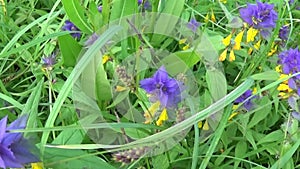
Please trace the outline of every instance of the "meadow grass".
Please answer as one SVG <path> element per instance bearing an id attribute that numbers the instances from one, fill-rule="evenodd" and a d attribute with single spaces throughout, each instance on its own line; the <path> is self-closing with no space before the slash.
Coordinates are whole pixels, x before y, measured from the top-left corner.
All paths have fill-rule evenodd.
<path id="1" fill-rule="evenodd" d="M 253 10 L 243 11 L 253 18 L 249 20 L 241 13 L 242 9 L 252 8 L 260 2 L 251 1 L 252 6 L 243 1 L 183 0 L 145 0 L 141 1 L 129 0 L 83 0 L 15 1 L 0 0 L 1 7 L 0 14 L 1 23 L 0 36 L 0 118 L 7 116 L 9 124 L 23 115 L 27 117 L 27 128 L 1 129 L 8 133 L 21 133 L 33 146 L 32 153 L 39 157 L 39 161 L 21 163 L 26 168 L 82 169 L 121 168 L 190 168 L 194 169 L 217 168 L 287 168 L 300 168 L 299 150 L 300 142 L 299 124 L 300 116 L 299 88 L 300 52 L 298 48 L 300 41 L 300 3 L 296 1 L 263 1 L 266 5 L 273 4 L 258 14 Z M 5 161 L 5 153 L 0 154 L 3 163 L 10 167 Z M 270 32 L 265 37 L 265 30 Z M 270 16 L 273 11 L 276 15 Z"/>

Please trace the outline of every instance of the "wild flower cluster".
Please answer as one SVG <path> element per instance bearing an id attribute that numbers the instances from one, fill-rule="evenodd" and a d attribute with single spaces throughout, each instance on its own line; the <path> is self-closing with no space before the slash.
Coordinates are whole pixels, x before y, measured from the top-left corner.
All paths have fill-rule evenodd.
<path id="1" fill-rule="evenodd" d="M 259 168 L 274 165 L 270 168 L 298 168 L 299 150 L 291 145 L 299 145 L 300 97 L 300 71 L 299 28 L 295 29 L 299 22 L 295 16 L 299 16 L 299 2 L 291 0 L 285 2 L 273 1 L 257 1 L 245 4 L 241 1 L 232 2 L 224 0 L 212 1 L 161 0 L 138 0 L 88 1 L 72 0 L 62 0 L 62 7 L 67 16 L 57 20 L 62 22 L 53 36 L 58 38 L 44 45 L 42 39 L 34 38 L 32 42 L 18 48 L 23 43 L 15 43 L 19 33 L 13 39 L 0 53 L 1 78 L 12 72 L 13 76 L 7 79 L 19 79 L 16 84 L 10 83 L 13 97 L 19 97 L 19 100 L 7 97 L 10 93 L 6 91 L 8 80 L 0 80 L 0 107 L 5 99 L 11 102 L 2 104 L 8 107 L 10 103 L 22 111 L 12 112 L 19 115 L 36 103 L 30 111 L 38 109 L 37 118 L 38 127 L 45 126 L 41 135 L 42 157 L 37 153 L 35 145 L 27 136 L 26 132 L 28 116 L 24 114 L 9 124 L 10 118 L 14 116 L 0 110 L 1 119 L 0 124 L 0 168 L 24 168 L 31 163 L 33 169 L 42 168 L 39 164 L 42 160 L 50 166 L 70 168 L 69 159 L 78 159 L 78 168 L 89 168 L 88 162 L 107 165 L 101 168 L 114 168 L 121 163 L 122 167 L 134 162 L 130 168 L 144 168 L 195 168 L 201 162 L 201 168 L 254 168 L 254 164 Z M 36 49 L 43 48 L 42 58 L 32 55 L 30 59 L 38 58 L 40 63 L 27 64 L 27 55 L 34 53 L 39 56 L 40 51 L 31 52 L 32 44 L 42 43 Z M 51 12 L 47 17 L 47 24 L 42 25 L 43 34 L 48 34 L 53 27 L 45 29 L 55 13 Z M 19 104 L 29 92 L 31 94 L 25 106 Z M 75 153 L 60 154 L 65 151 L 62 147 L 73 148 Z M 19 53 L 21 59 L 1 59 L 7 56 L 18 56 L 14 53 Z M 0 39 L 9 39 L 5 33 L 0 33 Z M 154 154 L 159 156 L 139 161 Z M 5 8 L 6 4 L 0 0 L 1 7 Z M 50 148 L 58 146 L 57 153 Z M 86 133 L 79 131 L 80 124 Z M 38 24 L 43 18 L 33 22 Z M 65 161 L 60 155 L 69 158 Z M 19 65 L 11 67 L 15 62 Z M 278 4 L 285 5 L 282 9 Z M 284 145 L 290 146 L 284 150 Z M 28 70 L 34 71 L 29 75 Z M 25 77 L 20 80 L 19 75 Z M 161 165 L 168 162 L 168 166 Z M 43 103 L 48 99 L 49 103 Z M 80 149 L 91 149 L 87 151 Z"/>

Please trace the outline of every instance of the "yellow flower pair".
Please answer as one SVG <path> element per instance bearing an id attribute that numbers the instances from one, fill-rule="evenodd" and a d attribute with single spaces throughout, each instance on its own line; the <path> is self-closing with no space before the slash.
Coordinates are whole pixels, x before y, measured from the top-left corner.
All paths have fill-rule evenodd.
<path id="1" fill-rule="evenodd" d="M 244 30 L 240 32 L 239 32 L 235 38 L 234 39 L 234 44 L 231 50 L 230 49 L 229 60 L 230 62 L 234 61 L 236 57 L 235 58 L 234 50 L 240 50 L 241 48 L 241 44 L 244 32 Z M 223 61 L 225 60 L 227 56 L 227 52 L 229 48 L 230 44 L 231 46 L 231 40 L 233 35 L 232 33 L 227 36 L 227 37 L 222 40 L 222 42 L 225 46 L 226 47 L 224 51 L 223 51 L 219 57 L 219 61 Z"/>
<path id="2" fill-rule="evenodd" d="M 146 124 L 150 124 L 153 120 L 153 118 L 155 114 L 159 109 L 160 105 L 160 102 L 158 101 L 156 102 L 150 106 L 148 110 L 144 113 L 145 121 L 144 123 Z M 156 125 L 159 126 L 160 126 L 164 123 L 163 122 L 168 120 L 168 117 L 167 110 L 168 109 L 164 108 L 159 116 L 158 120 L 156 121 Z"/>

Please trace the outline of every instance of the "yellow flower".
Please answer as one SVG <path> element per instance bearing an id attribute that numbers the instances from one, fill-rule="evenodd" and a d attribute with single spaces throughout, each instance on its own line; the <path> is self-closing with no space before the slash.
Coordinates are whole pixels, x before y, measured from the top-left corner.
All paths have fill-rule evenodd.
<path id="1" fill-rule="evenodd" d="M 287 74 L 280 74 L 279 80 L 289 77 L 288 76 Z M 285 84 L 288 84 L 288 80 L 286 80 L 281 83 Z"/>
<path id="2" fill-rule="evenodd" d="M 150 106 L 150 108 L 144 113 L 145 121 L 145 122 L 143 123 L 148 124 L 152 122 L 152 117 L 153 119 L 154 115 L 157 111 L 159 109 L 160 103 L 158 100 L 157 102 L 156 102 Z"/>
<path id="3" fill-rule="evenodd" d="M 292 94 L 293 90 L 294 89 L 291 89 L 288 85 L 288 80 L 286 80 L 282 82 L 277 88 L 278 91 L 280 91 L 278 95 L 284 99 L 289 97 Z M 289 76 L 285 74 L 281 74 L 279 78 L 279 79 L 283 79 Z"/>
<path id="4" fill-rule="evenodd" d="M 102 64 L 105 64 L 108 60 L 109 62 L 110 57 L 107 55 L 103 55 L 102 62 Z"/>
<path id="5" fill-rule="evenodd" d="M 220 2 L 225 3 L 223 4 L 227 3 L 227 0 L 220 0 Z"/>
<path id="6" fill-rule="evenodd" d="M 208 129 L 209 131 L 209 126 L 208 121 L 207 119 L 204 124 L 202 129 L 207 131 Z"/>
<path id="7" fill-rule="evenodd" d="M 234 41 L 235 43 L 235 45 L 233 47 L 234 50 L 240 50 L 241 48 L 241 43 L 244 32 L 245 31 L 241 31 L 241 32 L 236 35 L 238 36 L 236 36 Z"/>
<path id="8" fill-rule="evenodd" d="M 229 59 L 230 63 L 231 62 L 235 60 L 235 55 L 233 50 L 231 50 L 230 52 Z"/>
<path id="9" fill-rule="evenodd" d="M 180 44 L 184 44 L 187 40 L 185 37 L 184 39 L 180 39 L 178 43 Z"/>
<path id="10" fill-rule="evenodd" d="M 228 119 L 228 121 L 232 120 L 233 118 L 239 114 L 239 112 L 233 112 Z"/>
<path id="11" fill-rule="evenodd" d="M 188 44 L 184 46 L 183 49 L 184 51 L 189 49 L 190 48 L 189 44 Z"/>
<path id="12" fill-rule="evenodd" d="M 230 45 L 232 36 L 232 34 L 229 34 L 227 37 L 222 40 L 222 42 L 226 47 Z"/>
<path id="13" fill-rule="evenodd" d="M 203 123 L 201 122 L 203 121 L 199 121 L 198 124 L 198 128 L 202 128 Z"/>
<path id="14" fill-rule="evenodd" d="M 156 125 L 159 126 L 161 126 L 162 125 L 164 121 L 168 120 L 167 110 L 168 109 L 164 108 L 159 117 L 157 121 L 156 120 Z"/>
<path id="15" fill-rule="evenodd" d="M 198 124 L 198 128 L 202 128 L 204 130 L 209 130 L 209 125 L 207 120 L 205 120 L 204 125 L 202 121 L 199 121 Z"/>
<path id="16" fill-rule="evenodd" d="M 268 56 L 272 56 L 277 50 L 278 49 L 278 45 L 275 45 L 273 41 L 273 43 L 271 49 L 271 50 L 268 54 Z"/>
<path id="17" fill-rule="evenodd" d="M 282 71 L 281 65 L 279 65 L 275 67 L 275 71 L 281 73 Z"/>
<path id="18" fill-rule="evenodd" d="M 211 8 L 211 21 L 215 23 L 216 23 L 216 19 L 213 11 Z"/>
<path id="19" fill-rule="evenodd" d="M 226 59 L 227 53 L 227 47 L 221 54 L 219 58 L 219 61 L 224 61 Z"/>
<path id="20" fill-rule="evenodd" d="M 258 88 L 254 87 L 252 93 L 252 94 L 256 94 L 257 93 L 257 89 Z"/>
<path id="21" fill-rule="evenodd" d="M 254 47 L 257 51 L 259 49 L 261 44 L 261 40 L 259 40 L 255 45 L 254 43 Z M 253 48 L 249 48 L 248 53 L 249 55 L 253 52 Z"/>
<path id="22" fill-rule="evenodd" d="M 43 168 L 43 163 L 42 162 L 38 162 L 36 163 L 31 163 L 31 165 L 32 169 L 43 169 L 44 167 Z"/>
<path id="23" fill-rule="evenodd" d="M 120 92 L 124 91 L 128 89 L 127 87 L 120 86 L 116 86 L 115 89 L 115 91 Z"/>
<path id="24" fill-rule="evenodd" d="M 247 32 L 247 36 L 246 41 L 247 43 L 250 42 L 254 41 L 254 39 L 258 32 L 258 30 L 253 28 L 254 27 L 250 27 L 248 31 Z"/>
<path id="25" fill-rule="evenodd" d="M 206 23 L 208 23 L 209 19 L 209 13 L 207 13 L 207 14 L 204 21 Z"/>
<path id="26" fill-rule="evenodd" d="M 254 46 L 254 47 L 257 51 L 259 49 L 261 44 L 261 40 L 259 40 Z"/>

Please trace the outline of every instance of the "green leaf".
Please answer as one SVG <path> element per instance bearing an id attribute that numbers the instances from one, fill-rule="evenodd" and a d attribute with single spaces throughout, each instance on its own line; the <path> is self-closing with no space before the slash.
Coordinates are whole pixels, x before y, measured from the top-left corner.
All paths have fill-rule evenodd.
<path id="1" fill-rule="evenodd" d="M 169 14 L 171 15 L 160 15 L 156 20 L 156 22 L 154 26 L 154 31 L 156 34 L 152 37 L 151 41 L 154 45 L 155 46 L 160 46 L 160 43 L 167 37 L 164 35 L 167 35 L 174 30 L 176 24 L 177 24 L 179 17 L 181 14 L 184 6 L 185 0 L 175 0 L 177 1 L 171 0 L 165 0 L 165 5 L 161 12 L 162 13 Z"/>
<path id="2" fill-rule="evenodd" d="M 239 141 L 236 145 L 235 150 L 235 157 L 239 158 L 243 158 L 243 157 L 246 153 L 248 149 L 247 148 L 247 144 L 246 142 L 242 140 L 243 141 Z M 237 168 L 240 162 L 241 161 L 235 160 L 234 164 L 234 168 Z"/>
<path id="3" fill-rule="evenodd" d="M 122 17 L 136 13 L 137 9 L 137 1 L 133 0 L 114 0 L 112 6 L 111 15 L 110 17 L 110 21 L 113 21 L 122 18 Z"/>
<path id="4" fill-rule="evenodd" d="M 78 56 L 80 52 L 82 47 L 78 44 L 74 38 L 69 35 L 58 36 L 59 47 L 62 54 L 63 62 L 64 65 L 67 66 L 73 67 L 76 64 Z"/>
<path id="5" fill-rule="evenodd" d="M 299 150 L 300 142 L 300 138 L 285 154 L 278 159 L 279 160 L 275 162 L 274 165 L 272 165 L 271 169 L 276 169 L 281 168 L 289 162 L 289 161 L 297 150 Z"/>
<path id="6" fill-rule="evenodd" d="M 266 118 L 271 111 L 272 107 L 270 103 L 270 100 L 266 97 L 265 97 L 261 99 L 260 105 L 264 106 L 262 107 L 260 107 L 259 110 L 255 111 L 255 112 L 248 125 L 247 128 L 251 128 L 253 127 L 261 121 L 265 119 L 266 119 Z"/>
<path id="7" fill-rule="evenodd" d="M 200 61 L 200 56 L 198 55 L 193 51 L 179 51 L 181 52 L 176 52 L 175 55 L 177 55 L 187 66 L 188 67 L 190 68 Z"/>
<path id="8" fill-rule="evenodd" d="M 103 101 L 112 99 L 112 91 L 111 86 L 107 78 L 107 75 L 105 70 L 104 69 L 102 62 L 100 63 L 99 63 L 97 72 L 96 73 L 96 95 L 98 100 Z"/>
<path id="9" fill-rule="evenodd" d="M 85 16 L 84 17 L 85 9 L 80 3 L 79 0 L 62 0 L 62 3 L 65 10 L 71 22 L 75 24 L 82 32 L 89 34 L 90 34 L 94 31 L 90 28 L 92 27 L 87 23 L 87 20 Z"/>
<path id="10" fill-rule="evenodd" d="M 205 30 L 202 34 L 202 35 L 199 39 L 195 40 L 195 44 L 197 53 L 201 53 L 200 54 L 207 63 L 209 63 L 210 66 L 214 66 L 218 61 L 219 63 L 219 51 L 222 49 L 224 49 L 224 45 L 222 43 L 223 37 L 219 34 L 216 33 L 209 30 Z M 197 41 L 201 40 L 200 41 L 200 42 Z"/>
<path id="11" fill-rule="evenodd" d="M 262 73 L 255 74 L 251 76 L 254 80 L 278 80 L 280 76 L 281 75 L 277 72 L 272 70 L 271 71 L 267 71 Z"/>
<path id="12" fill-rule="evenodd" d="M 275 131 L 274 131 L 270 133 L 263 138 L 258 141 L 257 145 L 265 143 L 280 141 L 284 139 L 284 134 L 281 130 L 277 130 Z"/>
<path id="13" fill-rule="evenodd" d="M 82 169 L 86 168 L 87 169 L 91 169 L 95 168 L 96 165 L 98 169 L 116 169 L 102 159 L 98 157 L 81 150 L 70 150 L 51 148 L 46 148 L 45 159 L 43 162 L 45 167 L 48 168 L 70 169 Z"/>
<path id="14" fill-rule="evenodd" d="M 21 114 L 29 114 L 29 117 L 27 123 L 27 128 L 34 128 L 36 127 L 36 123 L 38 115 L 38 107 L 40 99 L 40 97 L 44 81 L 44 79 L 41 79 L 40 81 L 32 92 L 27 101 L 23 109 Z"/>
<path id="15" fill-rule="evenodd" d="M 153 157 L 152 161 L 153 165 L 153 169 L 168 169 L 169 167 L 169 163 L 168 158 L 166 154 L 163 154 Z"/>
<path id="16" fill-rule="evenodd" d="M 127 96 L 128 98 L 128 95 L 130 91 L 131 90 L 124 90 L 126 91 L 119 92 L 119 94 L 112 100 L 114 100 L 112 104 L 107 107 L 107 109 L 111 108 L 115 106 L 125 99 Z"/>
<path id="17" fill-rule="evenodd" d="M 213 70 L 207 70 L 206 75 L 207 85 L 208 83 L 208 88 L 214 101 L 216 101 L 220 99 L 226 95 L 227 91 L 227 83 L 226 79 L 224 75 L 220 70 L 215 69 Z"/>
<path id="18" fill-rule="evenodd" d="M 89 10 L 90 8 L 89 13 L 90 11 L 89 15 L 89 19 L 93 27 L 94 32 L 100 29 L 103 24 L 103 21 L 101 13 L 99 12 L 96 4 L 94 3 L 96 2 L 91 1 L 89 5 Z"/>

